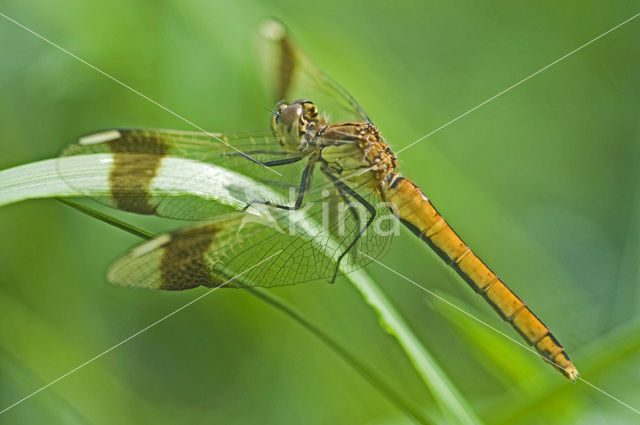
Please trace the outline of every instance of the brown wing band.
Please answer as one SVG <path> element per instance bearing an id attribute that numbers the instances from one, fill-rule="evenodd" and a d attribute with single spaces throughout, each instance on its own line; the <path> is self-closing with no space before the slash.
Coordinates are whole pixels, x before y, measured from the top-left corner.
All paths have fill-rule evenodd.
<path id="1" fill-rule="evenodd" d="M 120 131 L 121 137 L 117 139 L 109 141 L 110 150 L 114 155 L 113 166 L 109 175 L 111 194 L 116 207 L 121 210 L 143 214 L 155 214 L 155 208 L 150 202 L 150 185 L 157 172 L 163 158 L 169 149 L 165 142 L 159 139 L 150 137 L 144 139 L 131 137 L 133 131 Z"/>

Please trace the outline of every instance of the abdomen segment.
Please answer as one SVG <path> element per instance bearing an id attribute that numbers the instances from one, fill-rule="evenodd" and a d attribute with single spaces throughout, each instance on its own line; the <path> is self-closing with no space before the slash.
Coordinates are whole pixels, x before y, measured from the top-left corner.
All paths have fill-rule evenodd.
<path id="1" fill-rule="evenodd" d="M 446 222 L 419 188 L 409 180 L 395 175 L 391 183 L 383 193 L 385 200 L 395 205 L 395 212 L 406 226 L 422 239 L 477 292 L 495 309 L 502 318 L 513 326 L 529 345 L 534 346 L 540 355 L 573 382 L 579 374 L 560 344 L 541 321 L 533 313 L 471 250 Z"/>

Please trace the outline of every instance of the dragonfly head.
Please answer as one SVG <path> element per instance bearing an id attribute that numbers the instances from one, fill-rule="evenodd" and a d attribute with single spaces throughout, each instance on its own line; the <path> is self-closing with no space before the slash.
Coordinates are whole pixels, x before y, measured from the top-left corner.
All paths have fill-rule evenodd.
<path id="1" fill-rule="evenodd" d="M 308 144 L 308 134 L 317 127 L 319 121 L 317 108 L 310 100 L 296 100 L 290 104 L 280 103 L 276 112 L 272 118 L 271 124 L 274 134 L 285 151 L 292 152 L 297 152 L 305 150 Z"/>

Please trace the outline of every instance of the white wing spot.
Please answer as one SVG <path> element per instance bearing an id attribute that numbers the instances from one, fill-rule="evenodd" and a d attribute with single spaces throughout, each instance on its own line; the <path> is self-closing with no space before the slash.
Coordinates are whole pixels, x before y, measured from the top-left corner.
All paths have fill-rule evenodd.
<path id="1" fill-rule="evenodd" d="M 96 144 L 118 139 L 121 137 L 121 133 L 117 130 L 110 130 L 102 132 L 96 133 L 83 137 L 78 140 L 81 145 L 87 145 Z"/>
<path id="2" fill-rule="evenodd" d="M 164 234 L 153 239 L 148 242 L 141 245 L 137 247 L 130 252 L 133 257 L 139 257 L 144 255 L 168 243 L 171 239 L 171 234 Z"/>

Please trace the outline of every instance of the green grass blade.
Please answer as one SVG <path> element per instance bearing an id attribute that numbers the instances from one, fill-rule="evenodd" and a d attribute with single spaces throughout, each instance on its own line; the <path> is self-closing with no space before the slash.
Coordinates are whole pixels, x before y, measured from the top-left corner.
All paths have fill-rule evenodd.
<path id="1" fill-rule="evenodd" d="M 59 197 L 111 197 L 111 183 L 109 179 L 114 160 L 110 154 L 90 154 L 58 158 L 35 162 L 0 171 L 0 206 L 28 199 Z M 256 191 L 255 195 L 270 199 L 278 199 L 277 194 L 268 188 L 243 175 L 218 166 L 181 158 L 171 158 L 163 163 L 162 178 L 153 179 L 148 189 L 150 194 L 168 197 L 193 196 L 241 209 L 247 203 L 238 197 L 238 188 L 250 187 Z"/>
<path id="2" fill-rule="evenodd" d="M 538 355 L 527 350 L 523 350 L 521 346 L 508 339 L 488 326 L 471 317 L 480 317 L 481 313 L 461 300 L 450 295 L 442 297 L 460 308 L 434 308 L 432 303 L 425 303 L 429 307 L 446 319 L 468 343 L 472 351 L 476 353 L 480 361 L 486 365 L 486 370 L 507 387 L 513 387 L 515 383 L 524 381 L 533 376 L 542 368 L 547 367 Z M 537 389 L 528 384 L 524 386 L 520 386 L 520 390 L 527 393 L 533 392 Z"/>
<path id="3" fill-rule="evenodd" d="M 48 160 L 35 162 L 0 171 L 0 206 L 6 205 L 17 202 L 29 199 L 58 197 L 79 196 L 80 193 L 59 176 L 56 164 L 57 159 L 50 159 Z"/>
<path id="4" fill-rule="evenodd" d="M 361 294 L 368 305 L 377 313 L 381 326 L 397 340 L 448 420 L 451 424 L 480 424 L 481 422 L 459 391 L 428 351 L 420 342 L 399 313 L 374 281 L 362 270 L 357 270 L 346 276 Z"/>
<path id="5" fill-rule="evenodd" d="M 350 366 L 364 378 L 386 398 L 400 410 L 420 424 L 427 425 L 435 423 L 398 393 L 378 375 L 375 371 L 319 327 L 292 306 L 269 292 L 260 288 L 243 287 L 247 292 L 281 311 L 304 328 L 313 334 L 346 362 Z M 85 214 L 144 239 L 152 239 L 155 235 L 106 214 L 70 200 L 58 199 L 63 203 Z"/>
<path id="6" fill-rule="evenodd" d="M 621 326 L 613 332 L 599 339 L 577 355 L 581 358 L 581 378 L 591 382 L 600 375 L 613 370 L 625 361 L 640 353 L 640 320 L 636 320 L 630 323 Z M 488 409 L 494 413 L 495 418 L 492 423 L 506 425 L 520 422 L 522 418 L 536 413 L 552 402 L 561 402 L 563 397 L 573 397 L 582 392 L 591 393 L 596 390 L 579 380 L 574 384 L 569 384 L 565 382 L 555 381 L 553 385 L 546 384 L 543 389 L 535 396 L 530 397 L 525 400 L 506 403 L 501 402 L 499 406 Z M 499 409 L 505 405 L 509 407 L 506 409 Z M 572 391 L 566 391 L 568 385 Z"/>
<path id="7" fill-rule="evenodd" d="M 0 172 L 0 206 L 32 198 L 56 198 L 94 196 L 108 196 L 110 190 L 108 177 L 111 165 L 103 153 L 35 162 Z M 376 313 L 383 328 L 395 337 L 438 404 L 449 423 L 465 425 L 481 423 L 459 391 L 410 329 L 402 317 L 376 284 L 372 281 L 364 271 L 360 270 L 346 275 Z M 230 196 L 231 192 L 225 185 L 237 187 L 243 184 L 251 184 L 254 192 L 258 189 L 265 199 L 271 198 L 270 189 L 250 180 L 246 177 L 214 165 L 176 159 L 163 171 L 172 177 L 153 181 L 150 191 L 169 196 L 196 195 L 212 201 L 232 205 L 245 206 L 242 202 Z M 149 236 L 146 232 L 131 228 L 125 223 L 67 200 L 64 202 L 90 215 L 144 238 Z M 226 175 L 221 186 L 213 189 L 206 183 L 206 179 L 185 179 L 185 176 L 193 176 L 201 173 L 212 173 Z M 300 222 L 311 221 L 302 212 L 298 212 Z M 377 388 L 387 388 L 385 384 L 380 381 Z M 65 161 L 64 167 L 60 167 L 60 161 Z M 313 233 L 306 236 L 313 239 Z M 368 371 L 365 377 L 371 376 Z M 352 362 L 344 357 L 347 362 Z"/>
<path id="8" fill-rule="evenodd" d="M 374 372 L 372 368 L 367 365 L 360 359 L 355 356 L 335 340 L 317 326 L 307 319 L 297 310 L 269 292 L 261 288 L 248 288 L 244 288 L 255 296 L 266 302 L 284 313 L 317 337 L 326 345 L 337 354 L 391 402 L 397 407 L 417 422 L 423 424 L 434 423 L 421 412 L 409 403 L 399 394 Z"/>

